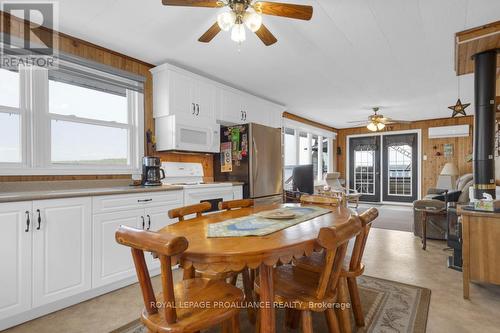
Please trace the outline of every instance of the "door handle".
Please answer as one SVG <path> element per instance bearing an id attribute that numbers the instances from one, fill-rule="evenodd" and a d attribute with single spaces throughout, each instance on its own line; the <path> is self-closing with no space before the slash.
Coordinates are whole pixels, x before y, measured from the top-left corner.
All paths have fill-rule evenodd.
<path id="1" fill-rule="evenodd" d="M 196 108 L 197 110 L 196 115 L 198 116 L 200 112 L 199 104 L 196 104 Z"/>
<path id="2" fill-rule="evenodd" d="M 192 115 L 194 115 L 196 111 L 195 108 L 195 103 L 192 103 Z"/>
<path id="3" fill-rule="evenodd" d="M 145 220 L 144 216 L 141 216 L 142 222 L 142 228 L 144 231 L 145 225 Z"/>
<path id="4" fill-rule="evenodd" d="M 150 230 L 151 226 L 151 219 L 150 215 L 147 215 L 148 219 L 148 225 L 147 230 Z"/>
<path id="5" fill-rule="evenodd" d="M 25 232 L 28 232 L 29 231 L 30 219 L 29 211 L 27 211 L 25 212 L 26 216 L 26 227 Z"/>
<path id="6" fill-rule="evenodd" d="M 37 219 L 38 224 L 37 229 L 38 230 L 40 230 L 41 226 L 41 214 L 40 209 L 37 209 L 38 218 Z"/>
<path id="7" fill-rule="evenodd" d="M 258 173 L 258 165 L 259 167 L 258 158 L 258 148 L 257 146 L 254 138 L 252 138 L 252 149 L 254 154 L 253 155 L 255 161 L 256 169 L 255 167 L 255 172 L 253 176 L 253 180 L 255 183 L 255 179 L 257 179 Z"/>

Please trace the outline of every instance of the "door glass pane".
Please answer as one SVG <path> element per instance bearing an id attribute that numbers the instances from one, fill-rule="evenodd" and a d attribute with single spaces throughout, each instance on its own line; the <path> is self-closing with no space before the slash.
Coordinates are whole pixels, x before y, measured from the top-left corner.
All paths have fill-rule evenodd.
<path id="1" fill-rule="evenodd" d="M 299 164 L 302 165 L 306 164 L 310 164 L 310 156 L 311 152 L 308 149 L 308 144 L 307 133 L 301 132 L 300 131 L 299 138 Z"/>
<path id="2" fill-rule="evenodd" d="M 22 161 L 21 150 L 21 141 L 20 139 L 21 135 L 20 116 L 17 114 L 0 113 L 0 162 L 15 163 L 19 163 Z"/>
<path id="3" fill-rule="evenodd" d="M 0 69 L 0 106 L 5 106 L 17 108 L 19 107 L 19 96 L 20 88 L 19 77 L 19 73 L 3 69 Z"/>
<path id="4" fill-rule="evenodd" d="M 400 145 L 393 145 L 388 147 L 388 177 L 387 181 L 388 187 L 388 195 L 411 196 L 412 194 L 412 147 L 408 145 L 402 144 Z"/>
<path id="5" fill-rule="evenodd" d="M 51 120 L 51 157 L 52 163 L 75 164 L 85 164 L 128 165 L 128 130 L 124 129 L 64 121 L 56 120 Z"/>
<path id="6" fill-rule="evenodd" d="M 82 118 L 106 121 L 113 121 L 121 123 L 128 123 L 128 108 L 127 97 L 97 90 L 91 89 L 56 81 L 49 80 L 49 109 L 50 113 L 69 116 L 73 115 Z"/>
<path id="7" fill-rule="evenodd" d="M 375 195 L 375 151 L 369 148 L 363 148 L 354 151 L 354 183 L 355 189 L 362 194 Z"/>

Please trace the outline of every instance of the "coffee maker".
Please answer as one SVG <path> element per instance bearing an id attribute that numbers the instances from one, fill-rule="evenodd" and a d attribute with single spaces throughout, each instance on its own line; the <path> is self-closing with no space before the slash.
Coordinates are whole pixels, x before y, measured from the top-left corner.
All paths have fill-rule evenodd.
<path id="1" fill-rule="evenodd" d="M 143 164 L 142 171 L 143 169 L 142 180 L 142 185 L 147 186 L 158 186 L 162 185 L 161 179 L 165 179 L 165 174 L 163 169 L 161 169 L 161 163 L 160 158 L 147 156 L 143 158 Z"/>

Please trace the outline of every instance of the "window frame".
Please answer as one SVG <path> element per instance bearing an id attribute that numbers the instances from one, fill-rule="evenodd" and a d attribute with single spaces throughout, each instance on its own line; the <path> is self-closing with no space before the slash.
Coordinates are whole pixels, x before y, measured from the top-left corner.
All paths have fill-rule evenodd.
<path id="1" fill-rule="evenodd" d="M 295 146 L 295 165 L 285 165 L 285 158 L 283 153 L 283 168 L 284 173 L 297 165 L 302 165 L 300 158 L 300 138 L 301 134 L 305 134 L 307 139 L 307 145 L 306 147 L 309 151 L 309 158 L 306 164 L 313 164 L 312 155 L 313 154 L 312 147 L 312 137 L 314 136 L 323 140 L 322 145 L 323 147 L 325 139 L 327 143 L 328 158 L 326 162 L 328 173 L 333 171 L 332 157 L 334 156 L 332 141 L 336 139 L 336 133 L 325 130 L 288 119 L 284 119 L 282 134 L 283 136 L 283 145 L 285 145 L 285 131 L 293 131 L 295 138 L 294 144 Z M 322 181 L 319 176 L 319 171 L 314 176 L 315 181 Z M 318 169 L 323 166 L 318 165 Z M 286 147 L 283 147 L 285 152 Z M 285 183 L 286 179 L 284 179 Z"/>
<path id="2" fill-rule="evenodd" d="M 21 117 L 21 141 L 22 159 L 21 163 L 0 162 L 0 175 L 63 175 L 86 174 L 135 174 L 141 172 L 141 158 L 144 153 L 144 93 L 127 89 L 127 102 L 128 124 L 71 116 L 49 113 L 49 79 L 47 70 L 40 68 L 24 67 L 19 69 L 20 77 L 20 105 L 19 109 L 0 106 L 0 113 L 18 113 Z M 128 129 L 128 160 L 127 165 L 97 164 L 73 164 L 51 163 L 51 123 L 53 119 L 78 123 Z M 111 74 L 102 74 L 109 77 L 117 77 Z M 5 112 L 6 108 L 14 112 Z M 95 71 L 89 68 L 89 72 Z"/>

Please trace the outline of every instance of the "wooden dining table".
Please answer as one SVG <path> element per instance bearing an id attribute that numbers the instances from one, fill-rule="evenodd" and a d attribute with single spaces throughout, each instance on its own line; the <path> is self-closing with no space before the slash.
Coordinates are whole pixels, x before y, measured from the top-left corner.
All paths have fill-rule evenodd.
<path id="1" fill-rule="evenodd" d="M 321 228 L 334 226 L 338 227 L 348 222 L 352 212 L 346 207 L 320 206 L 330 209 L 331 212 L 270 234 L 265 236 L 230 237 L 222 238 L 211 238 L 207 237 L 208 224 L 250 215 L 262 211 L 288 206 L 298 206 L 302 204 L 274 204 L 276 205 L 259 206 L 215 213 L 183 221 L 167 226 L 159 231 L 187 238 L 189 245 L 187 249 L 178 260 L 183 269 L 185 278 L 192 278 L 196 269 L 204 271 L 208 270 L 217 272 L 240 271 L 245 268 L 259 268 L 260 290 L 260 304 L 265 306 L 260 306 L 260 333 L 276 333 L 272 270 L 273 266 L 279 263 L 289 263 L 294 258 L 310 255 L 314 250 L 321 249 L 315 241 Z"/>

